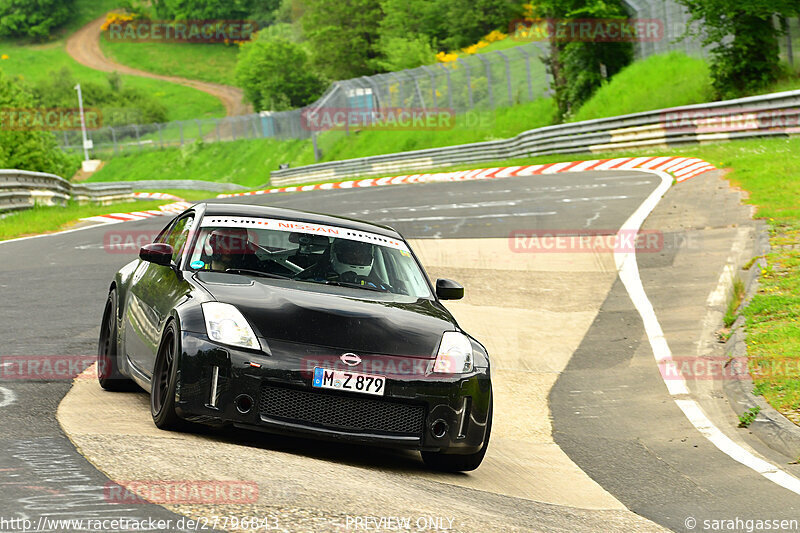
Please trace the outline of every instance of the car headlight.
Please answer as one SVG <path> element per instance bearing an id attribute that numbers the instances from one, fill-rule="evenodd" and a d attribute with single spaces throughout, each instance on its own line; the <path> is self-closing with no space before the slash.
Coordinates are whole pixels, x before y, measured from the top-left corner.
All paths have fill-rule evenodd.
<path id="1" fill-rule="evenodd" d="M 209 302 L 201 304 L 208 336 L 211 340 L 224 344 L 253 349 L 260 349 L 261 347 L 250 325 L 238 309 L 234 305 L 218 302 Z"/>
<path id="2" fill-rule="evenodd" d="M 444 332 L 439 348 L 434 366 L 434 372 L 439 373 L 447 373 L 458 374 L 471 372 L 474 367 L 472 346 L 471 342 L 467 336 L 459 332 Z"/>

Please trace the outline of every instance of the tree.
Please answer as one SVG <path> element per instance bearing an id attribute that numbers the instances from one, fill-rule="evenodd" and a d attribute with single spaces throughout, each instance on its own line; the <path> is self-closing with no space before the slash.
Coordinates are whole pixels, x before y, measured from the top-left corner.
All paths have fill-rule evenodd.
<path id="1" fill-rule="evenodd" d="M 519 16 L 520 3 L 512 0 L 381 0 L 381 6 L 385 16 L 381 22 L 381 35 L 385 38 L 412 38 L 416 35 L 426 36 L 433 45 L 441 50 L 450 50 L 464 47 L 476 43 L 485 35 L 496 29 L 506 31 L 511 20 Z"/>
<path id="2" fill-rule="evenodd" d="M 381 70 L 390 71 L 396 71 L 414 68 L 436 62 L 436 54 L 427 37 L 421 35 L 405 37 L 381 37 L 378 47 L 384 57 L 375 60 L 377 65 Z"/>
<path id="3" fill-rule="evenodd" d="M 244 90 L 246 98 L 251 102 L 257 110 L 284 110 L 304 106 L 314 101 L 324 91 L 325 83 L 308 68 L 308 57 L 302 46 L 282 38 L 267 40 L 258 39 L 249 41 L 241 47 L 236 69 L 236 81 Z"/>
<path id="4" fill-rule="evenodd" d="M 557 30 L 549 33 L 550 51 L 545 61 L 553 79 L 554 95 L 560 116 L 562 120 L 577 110 L 605 81 L 627 65 L 633 58 L 633 47 L 631 42 L 604 42 L 600 40 L 586 40 L 579 34 L 566 33 L 566 38 L 561 36 Z M 613 19 L 626 19 L 627 15 L 621 0 L 545 0 L 536 5 L 537 9 L 533 14 L 547 19 L 552 22 L 568 24 L 572 21 L 596 20 L 598 29 L 602 21 Z"/>
<path id="5" fill-rule="evenodd" d="M 773 15 L 791 16 L 800 12 L 800 4 L 795 0 L 677 0 L 688 8 L 693 21 L 700 21 L 697 31 L 703 36 L 703 44 L 711 46 L 711 72 L 713 88 L 719 98 L 729 98 L 753 93 L 775 81 L 780 73 L 778 36 L 780 31 L 773 22 Z"/>
<path id="6" fill-rule="evenodd" d="M 381 0 L 381 6 L 384 16 L 380 23 L 380 32 L 382 40 L 397 39 L 405 39 L 415 36 L 424 36 L 435 46 L 447 40 L 452 30 L 449 26 L 447 14 L 449 9 L 448 4 L 453 0 Z"/>
<path id="7" fill-rule="evenodd" d="M 303 31 L 312 51 L 311 64 L 325 77 L 336 80 L 348 79 L 374 73 L 375 60 L 380 56 L 379 43 L 379 25 L 383 15 L 379 0 L 305 0 L 304 5 L 305 9 L 301 21 Z"/>
<path id="8" fill-rule="evenodd" d="M 19 37 L 31 37 L 38 40 L 46 39 L 52 35 L 52 31 L 66 22 L 70 17 L 73 11 L 74 0 L 38 0 L 34 2 L 30 0 L 0 0 L 0 36 Z"/>
<path id="9" fill-rule="evenodd" d="M 78 166 L 77 160 L 68 156 L 58 148 L 55 137 L 51 131 L 19 130 L 4 126 L 0 128 L 0 168 L 4 168 L 48 172 L 69 178 Z M 34 107 L 34 99 L 19 79 L 13 79 L 6 76 L 0 70 L 0 109 L 9 109 L 13 110 L 30 109 Z"/>
<path id="10" fill-rule="evenodd" d="M 258 7 L 259 11 L 265 2 L 256 0 L 153 0 L 151 4 L 156 16 L 163 19 L 180 20 L 244 20 Z M 277 8 L 277 2 L 266 0 L 267 3 Z"/>
<path id="11" fill-rule="evenodd" d="M 507 31 L 510 22 L 520 14 L 520 2 L 508 0 L 448 0 L 447 25 L 449 32 L 443 44 L 450 48 L 460 48 L 476 43 L 485 35 L 496 29 Z"/>

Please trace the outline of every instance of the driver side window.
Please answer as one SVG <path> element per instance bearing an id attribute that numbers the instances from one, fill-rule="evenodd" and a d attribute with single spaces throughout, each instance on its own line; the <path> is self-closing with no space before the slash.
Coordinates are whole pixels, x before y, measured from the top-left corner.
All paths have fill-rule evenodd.
<path id="1" fill-rule="evenodd" d="M 173 261 L 177 263 L 182 255 L 187 243 L 188 235 L 191 228 L 194 218 L 193 214 L 182 218 L 175 223 L 170 229 L 165 238 L 165 242 L 173 247 Z"/>

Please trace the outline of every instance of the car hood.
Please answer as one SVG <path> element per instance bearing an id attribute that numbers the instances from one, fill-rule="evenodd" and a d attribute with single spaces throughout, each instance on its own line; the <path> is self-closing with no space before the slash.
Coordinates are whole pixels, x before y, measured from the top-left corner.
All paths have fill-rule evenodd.
<path id="1" fill-rule="evenodd" d="M 368 292 L 358 289 L 347 289 L 302 283 L 293 284 L 292 288 L 278 285 L 286 283 L 215 273 L 198 273 L 195 277 L 218 301 L 232 304 L 239 308 L 261 338 L 327 347 L 340 351 L 350 351 L 362 354 L 379 354 L 434 358 L 443 333 L 457 329 L 454 319 L 442 305 L 429 299 L 412 300 L 408 298 Z"/>

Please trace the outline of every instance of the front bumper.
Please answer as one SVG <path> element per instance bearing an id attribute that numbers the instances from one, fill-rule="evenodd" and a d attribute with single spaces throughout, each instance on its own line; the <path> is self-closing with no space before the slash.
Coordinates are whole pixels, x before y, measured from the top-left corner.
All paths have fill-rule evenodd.
<path id="1" fill-rule="evenodd" d="M 330 349 L 284 342 L 269 341 L 269 355 L 212 343 L 205 334 L 183 332 L 176 390 L 176 410 L 181 417 L 194 422 L 216 425 L 229 425 L 283 434 L 459 454 L 475 453 L 481 449 L 488 421 L 491 392 L 489 368 L 478 368 L 468 375 L 432 375 L 428 371 L 433 361 L 402 357 L 364 356 L 362 364 L 353 371 L 386 375 L 385 395 L 381 397 L 350 392 L 313 388 L 311 384 L 314 366 L 324 366 L 336 357 Z M 379 357 L 382 365 L 390 358 L 391 371 L 384 373 L 373 371 Z"/>

